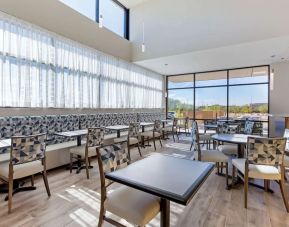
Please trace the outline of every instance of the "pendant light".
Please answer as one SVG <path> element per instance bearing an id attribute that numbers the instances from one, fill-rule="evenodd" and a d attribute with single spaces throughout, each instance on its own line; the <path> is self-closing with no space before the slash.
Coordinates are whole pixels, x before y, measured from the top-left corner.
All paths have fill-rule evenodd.
<path id="1" fill-rule="evenodd" d="M 99 15 L 99 28 L 102 28 L 103 26 L 103 16 L 101 15 Z"/>
<path id="2" fill-rule="evenodd" d="M 143 22 L 142 31 L 142 42 L 141 49 L 143 53 L 144 53 L 146 49 L 144 39 L 145 35 L 144 37 L 144 24 Z"/>

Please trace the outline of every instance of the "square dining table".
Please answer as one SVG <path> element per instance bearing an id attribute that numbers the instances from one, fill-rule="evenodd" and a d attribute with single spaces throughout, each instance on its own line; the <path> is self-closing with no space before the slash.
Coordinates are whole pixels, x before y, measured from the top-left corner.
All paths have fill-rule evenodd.
<path id="1" fill-rule="evenodd" d="M 109 130 L 113 130 L 117 132 L 117 138 L 121 137 L 120 136 L 120 132 L 123 130 L 128 130 L 129 128 L 129 126 L 127 125 L 112 125 L 114 126 L 110 126 L 104 127 Z"/>
<path id="2" fill-rule="evenodd" d="M 161 226 L 170 226 L 170 201 L 172 201 L 183 205 L 187 205 L 210 174 L 215 166 L 211 163 L 202 162 L 179 158 L 167 155 L 159 154 L 153 154 L 153 155 L 133 163 L 124 168 L 106 174 L 105 177 L 108 179 L 151 194 L 160 197 L 161 215 Z"/>

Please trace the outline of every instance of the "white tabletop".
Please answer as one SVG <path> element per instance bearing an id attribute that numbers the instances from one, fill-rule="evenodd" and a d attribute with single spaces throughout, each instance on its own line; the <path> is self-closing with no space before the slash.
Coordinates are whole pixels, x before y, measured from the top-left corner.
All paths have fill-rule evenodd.
<path id="1" fill-rule="evenodd" d="M 246 144 L 247 142 L 248 137 L 259 137 L 261 136 L 256 136 L 241 134 L 215 134 L 211 136 L 212 139 L 225 142 L 237 144 Z"/>
<path id="2" fill-rule="evenodd" d="M 88 131 L 87 129 L 82 129 L 84 130 L 77 130 L 73 131 L 61 132 L 53 133 L 56 135 L 67 137 L 74 137 L 79 136 L 86 135 Z"/>
<path id="3" fill-rule="evenodd" d="M 147 126 L 154 125 L 154 122 L 142 122 L 141 121 L 140 126 Z"/>
<path id="4" fill-rule="evenodd" d="M 113 130 L 122 130 L 127 129 L 130 127 L 127 125 L 112 125 L 114 126 L 109 126 L 105 127 L 106 129 Z"/>
<path id="5" fill-rule="evenodd" d="M 2 139 L 4 140 L 0 140 L 0 148 L 6 148 L 11 146 L 11 139 Z"/>

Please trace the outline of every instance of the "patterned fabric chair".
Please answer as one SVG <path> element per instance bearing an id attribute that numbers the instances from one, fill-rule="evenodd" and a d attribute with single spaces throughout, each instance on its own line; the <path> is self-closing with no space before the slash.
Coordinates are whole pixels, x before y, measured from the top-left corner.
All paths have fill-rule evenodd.
<path id="1" fill-rule="evenodd" d="M 192 136 L 192 141 L 190 149 L 191 151 L 193 147 L 194 157 L 194 159 L 199 161 L 210 162 L 215 162 L 218 169 L 220 165 L 219 165 L 220 163 L 222 168 L 223 167 L 223 163 L 225 163 L 226 175 L 226 185 L 228 188 L 228 157 L 218 150 L 201 150 L 200 144 L 199 141 L 199 133 L 197 121 L 193 121 L 192 124 L 191 134 Z"/>
<path id="2" fill-rule="evenodd" d="M 16 136 L 11 138 L 10 162 L 5 162 L 0 164 L 0 179 L 1 179 L 9 183 L 8 202 L 8 213 L 11 213 L 12 205 L 12 195 L 20 191 L 33 190 L 36 188 L 34 186 L 33 175 L 38 173 L 42 173 L 46 189 L 48 196 L 50 196 L 50 191 L 47 179 L 46 168 L 46 143 L 45 145 L 46 134 L 37 134 L 39 135 L 21 136 Z M 26 187 L 15 189 L 13 192 L 13 181 L 22 178 L 31 176 L 31 181 L 32 187 Z"/>
<path id="3" fill-rule="evenodd" d="M 244 176 L 244 204 L 247 209 L 248 178 L 260 179 L 264 179 L 264 184 L 266 189 L 268 189 L 270 180 L 274 180 L 279 182 L 280 187 L 283 199 L 287 212 L 289 212 L 289 208 L 287 194 L 285 191 L 284 174 L 284 162 L 283 162 L 286 143 L 287 138 L 268 138 L 248 137 L 247 146 L 247 153 L 246 158 L 232 160 L 233 171 L 232 176 L 233 177 L 232 181 L 234 182 L 234 180 L 236 169 L 240 171 Z"/>
<path id="4" fill-rule="evenodd" d="M 248 119 L 245 123 L 244 130 L 244 134 L 248 135 L 252 135 L 253 133 L 254 126 L 254 122 L 252 121 L 248 121 Z"/>
<path id="5" fill-rule="evenodd" d="M 108 188 L 111 184 L 107 184 L 105 178 L 105 174 L 116 170 L 120 168 L 129 164 L 130 162 L 126 148 L 127 143 L 125 142 L 119 144 L 115 144 L 97 149 L 97 156 L 100 175 L 101 183 L 101 198 L 100 213 L 98 227 L 102 227 L 104 220 L 114 225 L 119 226 L 123 226 L 111 218 L 106 216 L 106 211 L 118 216 L 137 226 L 144 226 L 148 223 L 159 213 L 160 209 L 160 199 L 152 195 L 130 187 L 126 186 L 121 186 L 109 193 L 107 193 Z"/>
<path id="6" fill-rule="evenodd" d="M 218 122 L 218 124 L 217 133 L 222 134 L 235 134 L 240 132 L 239 129 L 239 124 L 235 125 L 224 123 L 222 123 Z M 238 152 L 237 145 L 233 144 L 223 144 L 218 146 L 218 150 L 222 152 L 227 155 L 232 156 L 230 155 L 237 156 Z"/>
<path id="7" fill-rule="evenodd" d="M 177 129 L 177 127 L 178 119 L 176 118 L 173 119 L 173 124 L 169 126 L 167 126 L 164 128 L 162 130 L 164 134 L 170 134 L 168 133 L 172 134 L 174 142 L 175 142 L 175 138 L 174 135 L 176 135 L 179 141 L 178 127 Z"/>
<path id="8" fill-rule="evenodd" d="M 85 145 L 75 147 L 70 149 L 70 173 L 72 172 L 73 164 L 73 160 L 75 157 L 78 161 L 79 164 L 83 159 L 85 162 L 85 167 L 86 171 L 87 179 L 89 179 L 89 172 L 88 170 L 90 166 L 90 159 L 91 157 L 96 155 L 96 148 L 102 146 L 104 142 L 104 129 L 102 128 L 97 127 L 93 128 L 88 128 L 86 143 Z M 79 173 L 80 169 L 84 168 L 84 166 L 78 165 L 78 171 Z"/>
<path id="9" fill-rule="evenodd" d="M 285 149 L 284 159 L 285 173 L 289 171 L 288 168 L 289 170 L 289 129 L 285 129 L 284 132 L 284 133 L 283 137 L 288 139 L 287 140 L 287 141 Z M 286 173 L 285 175 L 285 179 L 287 180 Z"/>
<path id="10" fill-rule="evenodd" d="M 177 126 L 179 132 L 180 134 L 182 128 L 183 129 L 185 130 L 185 134 L 188 135 L 189 133 L 189 117 L 185 117 L 184 119 L 179 119 L 179 123 L 180 122 Z"/>
<path id="11" fill-rule="evenodd" d="M 154 148 L 156 151 L 156 147 L 155 140 L 158 139 L 159 139 L 160 145 L 162 146 L 161 138 L 162 134 L 162 124 L 161 120 L 155 120 L 154 123 L 154 127 L 152 131 L 146 131 L 141 133 L 141 135 L 145 141 L 146 138 L 148 141 L 148 143 L 150 139 L 153 139 Z"/>

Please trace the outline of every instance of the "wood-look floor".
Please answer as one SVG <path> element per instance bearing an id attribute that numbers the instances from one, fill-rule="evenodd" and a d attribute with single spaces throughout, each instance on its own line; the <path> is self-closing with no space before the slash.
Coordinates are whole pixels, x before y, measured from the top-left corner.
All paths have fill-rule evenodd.
<path id="1" fill-rule="evenodd" d="M 51 227 L 66 226 L 96 226 L 98 221 L 100 198 L 100 187 L 97 164 L 93 161 L 94 168 L 90 170 L 91 176 L 90 180 L 86 179 L 85 170 L 79 174 L 71 173 L 63 168 L 55 170 L 49 172 L 48 179 L 52 195 L 48 199 L 41 175 L 35 177 L 35 184 L 38 190 L 16 194 L 13 198 L 13 209 L 12 214 L 7 215 L 7 202 L 4 201 L 4 194 L 0 194 L 0 226 L 6 227 L 17 226 L 47 226 Z M 249 187 L 249 192 L 248 209 L 243 208 L 243 185 L 237 189 L 229 190 L 225 190 L 225 178 L 212 173 L 205 183 L 201 188 L 189 205 L 185 207 L 171 202 L 171 226 L 188 227 L 207 226 L 258 226 L 262 227 L 279 226 L 289 226 L 289 214 L 286 213 L 278 185 L 274 181 L 270 184 L 275 192 L 274 194 L 266 193 L 260 189 Z M 171 140 L 166 141 L 162 149 L 158 147 L 158 152 L 166 153 L 189 158 L 193 155 L 189 151 L 189 143 L 188 138 L 182 136 L 181 140 L 175 143 Z M 159 226 L 159 216 L 153 220 L 146 226 Z M 144 156 L 150 154 L 154 149 L 150 147 L 143 150 Z M 138 159 L 138 153 L 135 149 L 132 153 L 133 161 Z M 124 224 L 130 226 L 125 220 L 119 220 Z M 113 183 L 112 189 L 119 186 Z M 289 184 L 287 183 L 287 193 L 289 193 Z M 103 226 L 110 226 L 106 222 Z"/>

